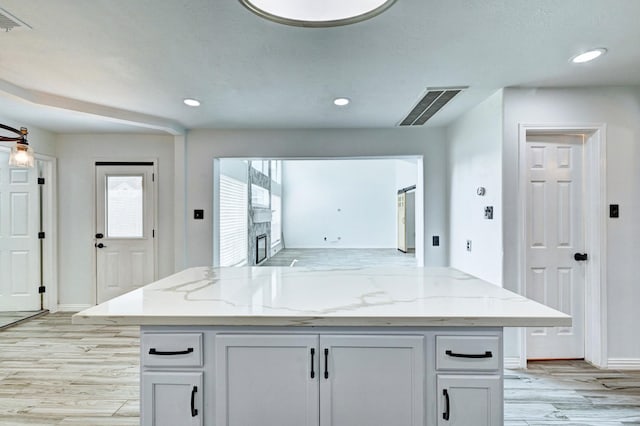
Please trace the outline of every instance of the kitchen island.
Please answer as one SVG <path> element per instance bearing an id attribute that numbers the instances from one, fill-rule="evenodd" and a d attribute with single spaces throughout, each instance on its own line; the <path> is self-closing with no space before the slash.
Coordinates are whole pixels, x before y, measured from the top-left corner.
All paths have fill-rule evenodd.
<path id="1" fill-rule="evenodd" d="M 141 413 L 142 425 L 289 426 L 348 426 L 503 425 L 503 327 L 536 326 L 569 326 L 572 319 L 567 315 L 451 268 L 396 268 L 324 270 L 268 267 L 227 268 L 200 267 L 188 269 L 74 315 L 75 324 L 117 324 L 141 326 Z"/>

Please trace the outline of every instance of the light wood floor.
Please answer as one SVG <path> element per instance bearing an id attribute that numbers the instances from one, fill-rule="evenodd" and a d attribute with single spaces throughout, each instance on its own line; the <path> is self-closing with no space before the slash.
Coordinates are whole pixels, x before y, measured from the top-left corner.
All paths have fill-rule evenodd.
<path id="1" fill-rule="evenodd" d="M 372 249 L 321 248 L 307 249 L 301 249 L 285 248 L 261 264 L 261 266 L 285 266 L 304 267 L 315 269 L 339 269 L 359 267 L 384 267 L 405 266 L 416 267 L 415 253 L 403 253 L 394 248 Z"/>
<path id="2" fill-rule="evenodd" d="M 137 327 L 108 326 L 79 326 L 71 324 L 70 314 L 58 313 L 38 318 L 0 332 L 0 425 L 79 425 L 88 426 L 139 425 L 139 420 L 139 333 Z M 505 372 L 505 426 L 580 425 L 607 426 L 640 425 L 640 371 L 632 372 L 609 370 L 598 370 L 583 361 L 531 363 L 527 371 L 509 370 Z"/>

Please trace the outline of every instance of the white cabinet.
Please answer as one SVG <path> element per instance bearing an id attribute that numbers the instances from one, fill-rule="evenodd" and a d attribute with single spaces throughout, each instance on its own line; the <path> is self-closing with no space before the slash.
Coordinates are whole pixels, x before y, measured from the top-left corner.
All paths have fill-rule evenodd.
<path id="1" fill-rule="evenodd" d="M 216 425 L 236 426 L 267 425 L 290 426 L 308 426 L 317 425 L 318 419 L 318 335 L 257 335 L 220 335 L 216 336 L 215 399 L 215 411 Z"/>
<path id="2" fill-rule="evenodd" d="M 425 363 L 422 336 L 385 336 L 321 335 L 320 340 L 321 359 L 320 396 L 320 426 L 362 425 L 373 426 L 414 426 L 423 425 L 424 413 L 424 377 Z"/>
<path id="3" fill-rule="evenodd" d="M 342 335 L 248 335 L 217 335 L 216 340 L 216 426 L 274 425 L 309 426 L 316 425 L 329 426 L 352 425 L 385 426 L 392 424 L 398 426 L 416 426 L 424 424 L 424 336 Z"/>
<path id="4" fill-rule="evenodd" d="M 202 406 L 203 372 L 142 372 L 142 396 L 141 405 L 143 426 L 203 426 Z"/>
<path id="5" fill-rule="evenodd" d="M 438 426 L 493 426 L 502 425 L 503 410 L 502 405 L 502 381 L 500 375 L 438 375 L 437 381 L 438 403 Z"/>

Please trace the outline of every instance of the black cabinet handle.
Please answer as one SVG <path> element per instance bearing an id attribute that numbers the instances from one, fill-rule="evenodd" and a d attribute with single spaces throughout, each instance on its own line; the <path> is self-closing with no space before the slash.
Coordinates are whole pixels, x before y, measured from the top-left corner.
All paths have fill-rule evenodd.
<path id="1" fill-rule="evenodd" d="M 492 355 L 493 356 L 491 351 L 487 351 L 483 354 L 463 354 L 455 353 L 450 350 L 445 350 L 445 354 L 452 357 L 467 358 L 492 358 Z"/>
<path id="2" fill-rule="evenodd" d="M 315 378 L 314 363 L 315 349 L 313 348 L 310 349 L 311 357 L 311 371 L 310 376 L 312 379 Z"/>
<path id="3" fill-rule="evenodd" d="M 197 386 L 193 386 L 191 394 L 191 413 L 192 417 L 194 417 L 198 415 L 198 411 L 195 407 L 195 395 L 197 391 Z"/>
<path id="4" fill-rule="evenodd" d="M 159 351 L 154 348 L 150 348 L 149 353 L 149 354 L 154 355 L 170 356 L 173 355 L 185 355 L 194 352 L 194 348 L 189 348 L 183 351 Z"/>
<path id="5" fill-rule="evenodd" d="M 445 398 L 445 411 L 443 414 L 443 419 L 447 421 L 449 420 L 450 414 L 450 400 L 449 395 L 447 389 L 443 389 L 443 394 Z"/>
<path id="6" fill-rule="evenodd" d="M 324 349 L 325 361 L 325 367 L 324 378 L 327 379 L 328 379 L 329 375 L 328 368 L 328 361 L 329 349 L 327 348 Z"/>

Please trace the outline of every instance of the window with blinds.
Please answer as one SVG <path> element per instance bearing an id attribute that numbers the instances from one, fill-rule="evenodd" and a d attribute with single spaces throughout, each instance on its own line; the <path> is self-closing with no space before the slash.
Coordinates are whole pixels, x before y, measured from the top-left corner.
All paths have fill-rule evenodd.
<path id="1" fill-rule="evenodd" d="M 222 174 L 220 174 L 220 181 L 220 266 L 241 266 L 247 263 L 248 243 L 248 192 L 247 183 Z"/>

